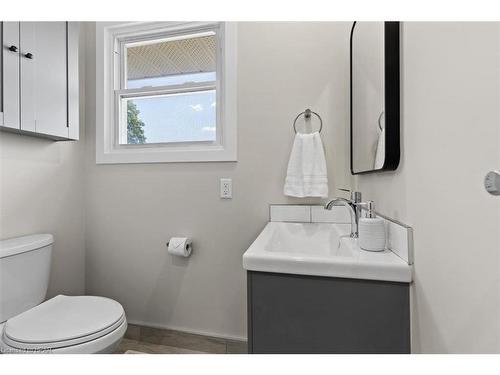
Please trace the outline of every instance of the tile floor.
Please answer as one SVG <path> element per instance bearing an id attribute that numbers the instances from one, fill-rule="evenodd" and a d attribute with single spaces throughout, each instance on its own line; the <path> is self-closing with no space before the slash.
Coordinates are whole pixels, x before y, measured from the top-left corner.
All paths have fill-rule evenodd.
<path id="1" fill-rule="evenodd" d="M 139 353 L 158 354 L 247 354 L 247 343 L 243 341 L 230 340 L 212 337 L 165 329 L 159 329 L 129 324 L 127 331 L 116 353 L 139 354 Z"/>

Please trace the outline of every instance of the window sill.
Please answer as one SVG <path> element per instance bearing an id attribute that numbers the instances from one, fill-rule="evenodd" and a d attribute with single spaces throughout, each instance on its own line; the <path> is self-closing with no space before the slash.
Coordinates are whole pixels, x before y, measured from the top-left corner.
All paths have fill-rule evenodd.
<path id="1" fill-rule="evenodd" d="M 237 162 L 236 150 L 226 149 L 220 146 L 214 146 L 201 149 L 190 147 L 167 148 L 163 149 L 156 147 L 141 147 L 133 149 L 125 149 L 113 150 L 108 152 L 98 153 L 96 156 L 96 164 L 115 164 L 138 163 L 165 163 L 188 162 Z"/>

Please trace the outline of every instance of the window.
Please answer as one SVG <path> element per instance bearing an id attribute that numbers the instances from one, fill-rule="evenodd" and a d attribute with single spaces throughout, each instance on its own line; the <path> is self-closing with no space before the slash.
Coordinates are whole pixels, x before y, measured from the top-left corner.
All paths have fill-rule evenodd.
<path id="1" fill-rule="evenodd" d="M 235 27 L 227 23 L 156 23 L 98 24 L 96 31 L 96 58 L 103 68 L 96 71 L 97 82 L 104 83 L 97 86 L 96 105 L 96 162 L 101 163 L 179 162 L 186 161 L 236 161 L 236 68 Z"/>

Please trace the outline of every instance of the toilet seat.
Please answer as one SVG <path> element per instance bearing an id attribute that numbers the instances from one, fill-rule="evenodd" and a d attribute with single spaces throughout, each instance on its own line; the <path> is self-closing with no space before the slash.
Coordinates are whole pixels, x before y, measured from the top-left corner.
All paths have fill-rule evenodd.
<path id="1" fill-rule="evenodd" d="M 121 327 L 126 320 L 123 308 L 118 302 L 104 297 L 86 296 L 67 296 L 59 295 L 17 316 L 8 320 L 5 324 L 2 335 L 2 341 L 10 347 L 25 350 L 50 350 L 84 344 L 98 339 L 111 333 Z"/>

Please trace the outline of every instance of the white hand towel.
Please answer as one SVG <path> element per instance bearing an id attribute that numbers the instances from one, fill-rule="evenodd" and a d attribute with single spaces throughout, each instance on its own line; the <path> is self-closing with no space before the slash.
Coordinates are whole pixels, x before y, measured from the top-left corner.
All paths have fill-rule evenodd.
<path id="1" fill-rule="evenodd" d="M 299 197 L 328 197 L 328 182 L 325 156 L 321 138 L 318 132 L 308 134 L 296 133 L 288 165 L 287 174 L 284 189 L 284 194 L 288 196 Z"/>
<path id="2" fill-rule="evenodd" d="M 376 149 L 375 155 L 374 168 L 375 170 L 382 169 L 385 161 L 385 128 L 383 128 L 381 132 L 379 134 Z"/>

